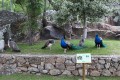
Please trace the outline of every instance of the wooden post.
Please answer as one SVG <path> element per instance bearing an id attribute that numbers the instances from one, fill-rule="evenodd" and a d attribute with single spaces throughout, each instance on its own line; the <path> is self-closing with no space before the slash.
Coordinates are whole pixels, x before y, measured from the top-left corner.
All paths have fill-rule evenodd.
<path id="1" fill-rule="evenodd" d="M 81 80 L 85 80 L 85 63 L 82 63 L 83 67 L 82 73 L 83 75 L 83 79 Z"/>
<path id="2" fill-rule="evenodd" d="M 85 74 L 86 70 L 85 72 L 86 68 L 85 70 L 85 64 L 90 63 L 91 63 L 91 54 L 89 53 L 85 53 L 87 54 L 77 54 L 76 59 L 77 60 L 76 63 L 82 63 L 82 68 L 83 66 L 82 71 L 82 77 L 83 75 L 82 80 L 85 80 L 85 76 L 87 76 Z"/>

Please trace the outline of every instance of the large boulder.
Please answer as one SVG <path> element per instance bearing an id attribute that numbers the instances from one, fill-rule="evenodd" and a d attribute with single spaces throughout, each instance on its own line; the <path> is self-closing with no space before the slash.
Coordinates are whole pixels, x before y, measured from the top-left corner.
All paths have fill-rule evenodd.
<path id="1" fill-rule="evenodd" d="M 114 15 L 113 16 L 109 16 L 108 18 L 108 22 L 107 23 L 114 26 L 120 26 L 120 14 L 118 13 L 114 13 Z"/>
<path id="2" fill-rule="evenodd" d="M 94 30 L 92 29 L 96 30 L 94 29 L 99 30 L 107 30 L 114 31 L 118 29 L 117 26 L 113 26 L 105 23 L 101 23 L 97 22 L 99 23 L 88 23 L 87 25 L 90 30 Z"/>
<path id="3" fill-rule="evenodd" d="M 12 34 L 12 38 L 14 35 L 14 37 L 20 35 L 18 32 L 20 29 L 20 25 L 19 27 L 20 23 L 24 22 L 26 18 L 23 14 L 19 14 L 17 13 L 4 10 L 2 11 L 0 11 L 0 28 L 8 28 L 10 24 Z M 8 37 L 9 35 L 6 31 L 4 34 L 5 46 L 5 50 L 8 46 L 7 45 L 8 41 Z M 23 34 L 22 37 L 20 40 L 24 39 L 23 38 Z M 18 38 L 14 38 L 15 40 Z"/>
<path id="4" fill-rule="evenodd" d="M 56 27 L 50 26 L 46 26 L 43 30 L 41 34 L 41 39 L 49 39 L 53 38 L 54 39 L 58 39 L 62 38 L 63 34 L 62 35 L 62 30 Z"/>
<path id="5" fill-rule="evenodd" d="M 88 25 L 88 38 L 90 38 L 95 36 L 95 34 L 99 34 L 101 37 L 106 38 L 115 39 L 119 39 L 119 35 L 117 34 L 120 34 L 120 26 L 114 26 L 104 23 L 88 23 L 87 27 Z"/>
<path id="6" fill-rule="evenodd" d="M 41 34 L 41 39 L 51 39 L 49 38 L 57 39 L 61 39 L 64 33 L 65 35 L 66 33 L 67 38 L 70 38 L 70 34 L 69 36 L 70 32 L 72 34 L 71 38 L 75 38 L 73 39 L 77 38 L 81 38 L 79 37 L 81 36 L 83 32 L 83 28 L 78 24 L 76 23 L 71 26 L 69 24 L 65 24 L 65 27 L 63 29 L 59 27 L 54 23 L 50 21 L 48 21 L 48 26 L 46 26 L 43 30 Z"/>
<path id="7" fill-rule="evenodd" d="M 0 11 L 0 27 L 1 27 L 7 24 L 12 24 L 10 23 L 21 21 L 25 19 L 25 17 L 21 14 L 19 14 L 17 13 L 4 10 L 2 11 Z"/>
<path id="8" fill-rule="evenodd" d="M 86 37 L 90 38 L 94 38 L 96 34 L 97 34 L 103 38 L 104 37 L 106 36 L 104 35 L 106 32 L 106 30 L 91 30 L 89 31 L 88 32 L 88 36 Z"/>
<path id="9" fill-rule="evenodd" d="M 98 35 L 101 36 L 103 38 L 118 39 L 119 37 L 118 33 L 119 35 L 120 33 L 120 27 L 118 26 L 112 26 L 108 24 L 102 23 L 88 23 L 88 38 L 94 38 L 96 34 L 100 34 Z M 51 23 L 47 24 L 51 26 L 47 26 L 43 29 L 43 33 L 41 35 L 41 39 L 49 39 L 50 38 L 59 39 L 64 35 L 62 34 L 66 32 L 67 37 L 69 38 L 69 35 L 67 35 L 71 29 L 70 27 L 70 30 L 68 26 L 67 28 L 68 25 L 65 25 L 67 26 L 63 29 L 65 30 L 63 30 L 60 28 L 53 25 L 52 24 L 54 23 Z M 83 33 L 83 27 L 81 27 L 79 23 L 79 25 L 77 24 L 73 24 L 75 25 L 72 25 L 72 34 L 71 38 L 74 39 L 80 39 L 80 38 Z"/>
<path id="10" fill-rule="evenodd" d="M 96 34 L 97 34 L 103 38 L 115 39 L 116 37 L 116 33 L 111 31 L 103 30 L 90 30 L 92 31 L 88 31 L 88 38 L 94 38 Z"/>

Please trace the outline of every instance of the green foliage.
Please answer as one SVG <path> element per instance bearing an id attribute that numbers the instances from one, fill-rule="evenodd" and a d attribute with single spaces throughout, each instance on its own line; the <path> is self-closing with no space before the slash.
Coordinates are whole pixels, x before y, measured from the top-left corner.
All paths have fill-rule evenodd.
<path id="1" fill-rule="evenodd" d="M 59 10 L 60 10 L 62 5 L 65 0 L 49 0 L 47 1 L 51 2 L 51 4 L 54 10 L 58 11 Z"/>
<path id="2" fill-rule="evenodd" d="M 22 9 L 25 14 L 26 12 L 26 6 L 27 0 L 15 0 L 15 2 L 16 6 Z M 21 10 L 20 9 L 20 11 L 21 11 Z"/>
<path id="3" fill-rule="evenodd" d="M 105 16 L 112 16 L 115 23 L 116 22 L 118 23 L 115 25 L 120 25 L 119 23 L 120 21 L 120 7 L 119 3 L 120 5 L 120 0 L 110 0 L 108 1 L 110 2 L 106 3 L 106 7 L 109 12 L 110 13 Z"/>
<path id="4" fill-rule="evenodd" d="M 64 1 L 61 6 L 60 6 L 58 11 L 57 12 L 56 17 L 55 15 L 56 23 L 58 23 L 59 26 L 62 26 L 67 23 L 71 21 L 72 21 L 73 17 L 72 19 L 72 16 L 67 7 L 69 3 L 70 5 L 71 3 Z"/>
<path id="5" fill-rule="evenodd" d="M 37 21 L 38 17 L 42 12 L 43 7 L 42 3 L 43 5 L 43 0 L 16 0 L 15 3 L 21 6 L 21 7 L 27 16 L 27 20 L 26 24 L 23 25 L 26 25 L 27 24 L 26 28 L 23 29 L 27 29 L 26 32 L 27 32 L 27 36 L 29 39 L 29 44 L 31 45 L 33 43 L 32 39 L 34 34 L 36 31 L 37 29 L 38 31 L 38 25 Z"/>
<path id="6" fill-rule="evenodd" d="M 19 6 L 21 5 L 15 4 L 13 5 L 15 5 L 14 12 L 23 13 L 24 13 L 23 9 Z"/>
<path id="7" fill-rule="evenodd" d="M 41 12 L 42 5 L 41 2 L 42 0 L 28 0 L 28 2 L 26 6 L 27 7 L 28 14 L 32 14 L 32 17 L 35 17 L 38 16 Z M 33 13 L 35 13 L 33 14 Z M 36 14 L 34 15 L 34 14 Z"/>
<path id="8" fill-rule="evenodd" d="M 59 6 L 60 7 L 57 9 L 59 9 L 57 14 L 55 15 L 57 15 L 56 20 L 56 22 L 60 24 L 61 25 L 63 25 L 68 22 L 73 22 L 77 20 L 77 16 L 79 15 L 79 19 L 83 22 L 85 21 L 85 18 L 87 18 L 87 21 L 93 22 L 91 21 L 96 21 L 100 18 L 107 13 L 107 9 L 105 8 L 105 4 L 106 0 L 101 0 L 103 1 L 97 0 L 64 0 L 66 1 L 62 1 L 58 3 L 61 5 L 58 5 L 57 1 L 56 0 L 56 4 L 54 4 Z M 62 4 L 60 4 L 60 3 L 62 2 Z"/>
<path id="9" fill-rule="evenodd" d="M 37 24 L 37 19 L 38 15 L 42 12 L 41 8 L 42 6 L 40 1 L 42 0 L 28 0 L 28 2 L 26 6 L 27 9 L 28 19 L 30 25 L 28 26 L 31 27 L 32 30 L 34 30 L 38 27 Z"/>
<path id="10" fill-rule="evenodd" d="M 4 4 L 3 2 L 4 6 L 4 10 L 10 10 L 10 0 L 4 0 Z M 2 0 L 0 0 L 0 10 L 2 10 L 2 6 L 1 8 L 2 4 Z"/>
<path id="11" fill-rule="evenodd" d="M 26 6 L 28 19 L 27 19 L 29 24 L 28 27 L 29 25 L 28 32 L 29 44 L 32 45 L 34 43 L 32 38 L 34 37 L 34 32 L 35 34 L 36 30 L 38 30 L 37 18 L 38 16 L 42 11 L 42 7 L 41 2 L 43 0 L 27 0 L 27 2 Z"/>
<path id="12" fill-rule="evenodd" d="M 38 29 L 37 19 L 38 17 L 42 12 L 43 6 L 43 0 L 16 0 L 15 3 L 21 7 L 26 15 L 28 16 L 27 22 L 24 24 L 22 24 L 26 26 L 26 28 L 24 28 L 26 32 L 28 31 L 29 33 L 29 31 L 33 33 L 36 32 L 34 31 Z M 29 34 L 28 32 L 27 34 Z"/>
<path id="13" fill-rule="evenodd" d="M 107 10 L 105 9 L 103 5 L 105 4 L 101 3 L 104 1 L 96 0 L 91 0 L 93 1 L 89 0 L 83 0 L 79 1 L 75 0 L 76 1 L 70 0 L 73 4 L 74 5 L 70 5 L 72 6 L 68 8 L 71 9 L 68 11 L 73 10 L 70 12 L 76 16 L 77 15 L 79 15 L 79 18 L 82 20 L 84 20 L 84 18 L 88 18 L 86 19 L 91 22 L 91 21 L 95 21 L 96 19 L 100 18 L 105 14 Z"/>

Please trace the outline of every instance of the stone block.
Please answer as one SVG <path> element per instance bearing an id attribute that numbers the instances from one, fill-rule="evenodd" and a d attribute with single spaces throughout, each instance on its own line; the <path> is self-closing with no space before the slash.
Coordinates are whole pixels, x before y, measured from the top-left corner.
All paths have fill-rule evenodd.
<path id="1" fill-rule="evenodd" d="M 71 71 L 74 70 L 75 70 L 75 66 L 66 66 L 67 70 Z"/>
<path id="2" fill-rule="evenodd" d="M 65 58 L 63 57 L 58 57 L 56 61 L 58 63 L 64 63 L 65 62 Z"/>
<path id="3" fill-rule="evenodd" d="M 53 69 L 51 70 L 50 70 L 49 74 L 52 75 L 56 76 L 54 75 L 60 75 L 61 73 L 61 71 L 57 69 Z"/>
<path id="4" fill-rule="evenodd" d="M 101 64 L 105 64 L 105 60 L 101 60 L 103 59 L 99 60 L 100 65 Z"/>
<path id="5" fill-rule="evenodd" d="M 65 70 L 62 74 L 62 75 L 66 75 L 70 76 L 71 74 L 71 72 L 67 70 Z"/>
<path id="6" fill-rule="evenodd" d="M 56 63 L 56 68 L 61 70 L 65 70 L 65 65 L 62 63 Z"/>
<path id="7" fill-rule="evenodd" d="M 73 75 L 78 76 L 79 74 L 78 70 L 75 70 L 71 71 Z"/>
<path id="8" fill-rule="evenodd" d="M 45 68 L 46 70 L 53 69 L 54 69 L 54 67 L 51 63 L 47 63 L 46 65 L 45 63 Z"/>
<path id="9" fill-rule="evenodd" d="M 91 71 L 90 76 L 100 76 L 100 72 L 96 70 L 92 70 L 94 71 Z"/>
<path id="10" fill-rule="evenodd" d="M 22 57 L 16 57 L 17 64 L 18 62 L 22 64 L 26 62 L 26 60 Z"/>
<path id="11" fill-rule="evenodd" d="M 71 60 L 66 60 L 65 63 L 66 66 L 75 66 L 75 62 L 74 64 Z"/>
<path id="12" fill-rule="evenodd" d="M 103 70 L 102 75 L 107 76 L 111 76 L 111 72 L 108 70 Z"/>

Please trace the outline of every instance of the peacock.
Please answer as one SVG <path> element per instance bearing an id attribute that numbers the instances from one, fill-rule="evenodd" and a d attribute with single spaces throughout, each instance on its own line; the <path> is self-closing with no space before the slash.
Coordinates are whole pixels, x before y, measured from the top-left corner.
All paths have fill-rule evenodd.
<path id="1" fill-rule="evenodd" d="M 18 46 L 15 41 L 14 41 L 10 38 L 9 37 L 8 43 L 8 47 L 12 49 L 13 52 L 21 52 Z"/>
<path id="2" fill-rule="evenodd" d="M 95 45 L 97 48 L 104 47 L 106 46 L 103 44 L 102 38 L 97 35 L 99 34 L 96 34 L 95 39 Z"/>
<path id="3" fill-rule="evenodd" d="M 4 50 L 5 44 L 3 39 L 1 40 L 0 41 L 0 51 L 3 52 Z"/>
<path id="4" fill-rule="evenodd" d="M 45 43 L 43 47 L 40 49 L 44 49 L 48 47 L 51 51 L 51 49 L 52 45 L 56 42 L 55 41 L 54 39 L 48 39 Z"/>
<path id="5" fill-rule="evenodd" d="M 83 47 L 77 46 L 73 44 L 68 41 L 65 40 L 65 36 L 64 35 L 61 39 L 61 40 L 60 44 L 63 49 L 64 49 L 64 52 L 65 54 L 68 49 L 73 50 L 78 50 L 82 48 Z"/>

